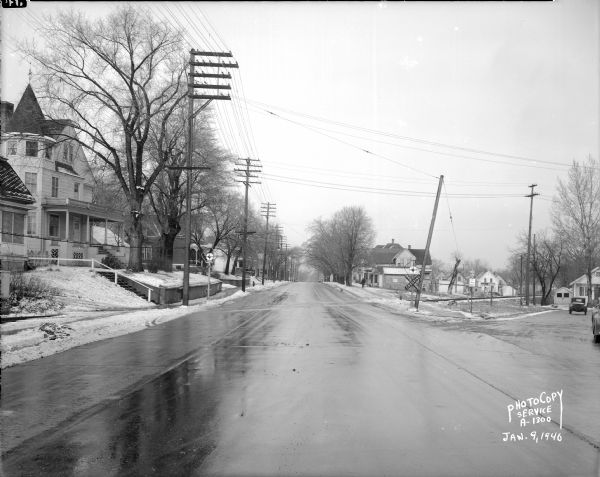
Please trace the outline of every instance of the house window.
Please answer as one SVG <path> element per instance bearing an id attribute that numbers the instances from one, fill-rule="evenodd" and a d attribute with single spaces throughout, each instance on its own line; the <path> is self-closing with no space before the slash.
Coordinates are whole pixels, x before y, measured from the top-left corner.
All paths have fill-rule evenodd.
<path id="1" fill-rule="evenodd" d="M 45 149 L 45 156 L 47 159 L 51 159 L 52 146 L 49 144 L 47 144 L 44 149 Z"/>
<path id="2" fill-rule="evenodd" d="M 11 243 L 24 244 L 24 231 L 25 215 L 11 212 L 4 211 L 2 214 L 2 242 Z"/>
<path id="3" fill-rule="evenodd" d="M 74 198 L 78 199 L 80 198 L 79 194 L 80 188 L 80 184 L 78 183 L 74 183 Z"/>
<path id="4" fill-rule="evenodd" d="M 59 235 L 59 216 L 57 215 L 50 215 L 49 218 L 49 236 L 52 237 L 58 237 Z"/>
<path id="5" fill-rule="evenodd" d="M 570 294 L 571 293 L 565 292 L 567 293 L 564 293 L 563 297 L 565 298 L 569 298 Z"/>
<path id="6" fill-rule="evenodd" d="M 37 193 L 37 173 L 26 172 L 25 175 L 25 184 L 27 188 L 31 193 L 32 195 L 36 195 Z"/>
<path id="7" fill-rule="evenodd" d="M 8 143 L 7 150 L 8 148 L 8 155 L 16 155 L 17 153 L 17 148 L 18 142 L 15 140 L 9 140 Z"/>
<path id="8" fill-rule="evenodd" d="M 56 177 L 52 177 L 52 184 L 51 193 L 51 197 L 58 197 L 58 185 L 59 179 Z"/>
<path id="9" fill-rule="evenodd" d="M 586 295 L 585 290 L 586 289 L 582 286 L 580 286 L 579 289 L 579 296 L 584 296 Z"/>
<path id="10" fill-rule="evenodd" d="M 37 230 L 36 223 L 37 216 L 36 212 L 29 212 L 27 216 L 27 235 L 36 235 Z"/>
<path id="11" fill-rule="evenodd" d="M 71 144 L 64 144 L 63 149 L 63 162 L 68 163 L 72 163 L 73 161 L 73 145 Z"/>
<path id="12" fill-rule="evenodd" d="M 26 156 L 37 157 L 38 153 L 38 142 L 36 141 L 26 141 Z"/>

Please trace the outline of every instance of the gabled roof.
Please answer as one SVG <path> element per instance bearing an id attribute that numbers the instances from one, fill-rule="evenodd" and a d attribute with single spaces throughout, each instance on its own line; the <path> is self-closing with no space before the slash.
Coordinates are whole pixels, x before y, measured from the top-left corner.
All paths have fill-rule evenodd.
<path id="1" fill-rule="evenodd" d="M 370 264 L 374 265 L 383 264 L 391 264 L 394 257 L 398 253 L 404 248 L 396 243 L 389 243 L 385 245 L 378 245 L 373 248 L 369 253 L 369 260 Z"/>
<path id="2" fill-rule="evenodd" d="M 580 283 L 584 285 L 587 285 L 587 276 L 588 275 L 585 274 L 581 275 L 581 276 L 569 283 L 569 287 L 577 283 Z M 595 273 L 600 271 L 600 267 L 596 267 L 591 270 L 592 276 L 592 284 L 597 284 L 595 283 L 600 282 L 600 280 L 597 280 Z"/>
<path id="3" fill-rule="evenodd" d="M 30 204 L 36 201 L 30 192 L 11 166 L 6 158 L 0 156 L 0 198 L 19 203 Z"/>
<path id="4" fill-rule="evenodd" d="M 411 249 L 407 249 L 415 256 L 415 265 L 423 265 L 423 262 L 425 254 L 425 249 L 419 249 L 409 248 Z M 430 265 L 432 264 L 431 257 L 431 253 L 429 253 L 426 264 L 424 265 Z"/>

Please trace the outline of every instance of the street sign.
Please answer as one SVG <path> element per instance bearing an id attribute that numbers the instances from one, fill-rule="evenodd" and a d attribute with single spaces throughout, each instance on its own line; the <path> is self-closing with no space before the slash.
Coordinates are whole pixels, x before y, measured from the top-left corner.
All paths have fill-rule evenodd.
<path id="1" fill-rule="evenodd" d="M 206 255 L 206 259 L 209 261 L 212 261 L 214 257 L 214 254 L 212 252 L 208 252 Z"/>
<path id="2" fill-rule="evenodd" d="M 469 287 L 475 287 L 476 285 L 476 280 L 474 278 L 470 278 L 469 281 Z"/>

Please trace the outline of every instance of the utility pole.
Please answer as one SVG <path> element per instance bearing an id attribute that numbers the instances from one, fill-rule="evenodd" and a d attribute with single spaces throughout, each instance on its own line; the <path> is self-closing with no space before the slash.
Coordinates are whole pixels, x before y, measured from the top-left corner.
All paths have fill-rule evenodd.
<path id="1" fill-rule="evenodd" d="M 288 259 L 288 245 L 287 240 L 286 238 L 285 246 L 284 265 L 284 281 L 289 281 L 289 274 L 287 265 Z"/>
<path id="2" fill-rule="evenodd" d="M 218 79 L 231 79 L 231 73 L 210 73 L 202 71 L 195 73 L 195 66 L 207 68 L 219 68 L 219 70 L 230 68 L 238 68 L 238 64 L 232 61 L 224 62 L 219 60 L 224 57 L 230 58 L 234 55 L 230 52 L 205 52 L 191 49 L 189 53 L 188 94 L 188 131 L 186 157 L 187 180 L 186 189 L 186 216 L 184 262 L 182 301 L 182 306 L 189 306 L 189 287 L 191 231 L 191 171 L 198 168 L 192 168 L 193 136 L 194 117 L 213 100 L 231 100 L 230 94 L 221 94 L 221 90 L 231 90 L 231 86 L 227 84 L 205 82 L 197 84 L 193 78 Z M 198 111 L 194 111 L 194 99 L 207 100 Z M 217 58 L 217 61 L 205 60 L 206 57 Z M 202 90 L 199 94 L 195 94 L 195 89 Z M 211 94 L 206 93 L 206 90 L 213 90 Z M 200 57 L 202 61 L 196 61 L 196 57 Z"/>
<path id="3" fill-rule="evenodd" d="M 268 202 L 261 205 L 261 215 L 266 218 L 266 227 L 265 238 L 263 259 L 262 270 L 262 285 L 264 285 L 265 281 L 266 262 L 267 250 L 268 237 L 269 217 L 275 217 L 276 209 L 276 204 Z"/>
<path id="4" fill-rule="evenodd" d="M 523 303 L 522 295 L 523 275 L 523 256 L 521 253 L 520 258 L 520 274 L 519 278 L 520 278 L 519 284 L 519 288 L 520 304 L 522 307 Z"/>
<path id="5" fill-rule="evenodd" d="M 245 168 L 241 169 L 234 169 L 234 171 L 243 179 L 235 181 L 242 182 L 245 186 L 245 195 L 244 220 L 242 254 L 243 265 L 242 270 L 242 291 L 245 292 L 245 286 L 247 262 L 247 236 L 249 233 L 247 229 L 248 223 L 248 190 L 251 184 L 259 184 L 260 182 L 250 180 L 259 177 L 255 174 L 261 171 L 258 159 L 245 158 L 240 160 L 235 164 Z"/>
<path id="6" fill-rule="evenodd" d="M 415 308 L 418 310 L 425 272 L 427 259 L 429 255 L 429 250 L 433 232 L 437 211 L 441 190 L 443 183 L 443 175 L 440 175 L 438 186 L 432 218 L 430 225 L 424 256 L 419 279 L 419 283 L 416 296 L 415 304 Z"/>
<path id="7" fill-rule="evenodd" d="M 525 302 L 526 306 L 529 306 L 529 295 L 530 273 L 530 262 L 531 240 L 532 220 L 532 216 L 533 198 L 539 194 L 534 192 L 534 188 L 537 187 L 537 184 L 533 184 L 527 187 L 531 187 L 531 193 L 525 196 L 531 198 L 530 204 L 529 227 L 528 235 L 527 254 L 526 266 L 525 289 Z"/>
<path id="8" fill-rule="evenodd" d="M 535 278 L 537 275 L 537 258 L 535 244 L 535 234 L 533 234 L 533 275 L 532 279 L 533 283 L 533 306 L 535 306 Z"/>
<path id="9" fill-rule="evenodd" d="M 275 245 L 277 252 L 276 260 L 274 265 L 272 262 L 272 271 L 273 275 L 272 277 L 276 282 L 280 277 L 279 271 L 280 269 L 280 254 L 282 238 L 283 235 L 282 226 L 276 224 L 275 229 Z"/>

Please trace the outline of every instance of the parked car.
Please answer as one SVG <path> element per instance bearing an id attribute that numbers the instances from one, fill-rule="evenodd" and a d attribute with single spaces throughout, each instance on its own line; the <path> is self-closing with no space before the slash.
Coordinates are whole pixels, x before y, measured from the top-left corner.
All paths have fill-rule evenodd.
<path id="1" fill-rule="evenodd" d="M 591 316 L 592 324 L 592 330 L 595 343 L 600 343 L 600 303 L 596 303 L 596 306 L 592 310 L 592 318 Z"/>
<path id="2" fill-rule="evenodd" d="M 569 306 L 569 313 L 571 314 L 573 311 L 578 312 L 582 312 L 587 315 L 587 297 L 572 297 L 571 302 Z"/>

